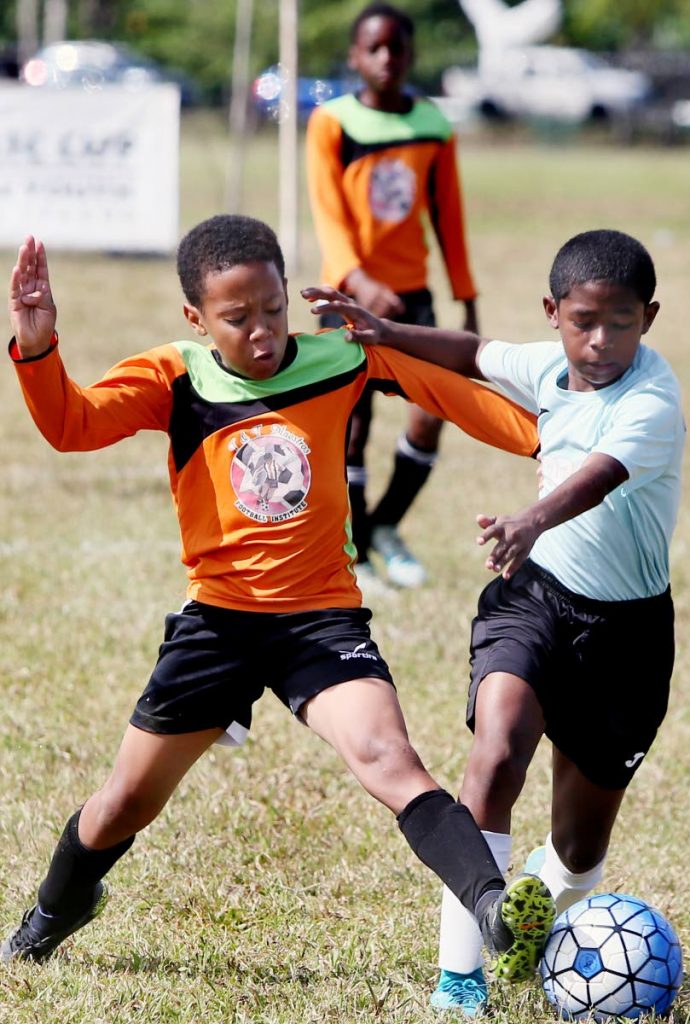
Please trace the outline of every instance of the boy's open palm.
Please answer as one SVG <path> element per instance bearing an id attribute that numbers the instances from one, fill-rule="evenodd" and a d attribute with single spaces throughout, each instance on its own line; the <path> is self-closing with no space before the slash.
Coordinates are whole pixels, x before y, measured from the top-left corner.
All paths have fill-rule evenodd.
<path id="1" fill-rule="evenodd" d="M 49 348 L 56 321 L 56 310 L 50 287 L 47 260 L 43 244 L 29 235 L 19 249 L 16 264 L 11 273 L 9 293 L 9 312 L 12 329 L 22 356 L 27 357 L 40 354 Z"/>
<path id="2" fill-rule="evenodd" d="M 526 512 L 510 515 L 494 516 L 478 515 L 476 520 L 483 532 L 477 539 L 478 545 L 483 545 L 493 540 L 496 542 L 491 552 L 486 558 L 485 567 L 492 571 L 501 573 L 504 579 L 510 579 L 528 556 L 540 532 L 533 522 L 532 516 Z"/>
<path id="3" fill-rule="evenodd" d="M 311 311 L 315 314 L 335 313 L 341 316 L 346 323 L 349 340 L 369 345 L 384 344 L 385 323 L 367 310 L 357 304 L 352 298 L 327 285 L 323 285 L 316 287 L 307 287 L 300 292 L 307 301 L 315 304 Z"/>

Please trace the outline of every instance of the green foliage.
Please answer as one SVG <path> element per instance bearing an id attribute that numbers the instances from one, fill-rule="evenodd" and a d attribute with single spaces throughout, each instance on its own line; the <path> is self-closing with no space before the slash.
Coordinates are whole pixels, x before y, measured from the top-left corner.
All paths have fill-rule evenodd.
<path id="1" fill-rule="evenodd" d="M 662 43 L 667 46 L 680 45 L 687 36 L 690 5 L 687 0 L 621 0 L 613 6 L 608 0 L 583 0 L 565 5 L 564 35 L 574 44 L 596 50 L 618 51 L 630 47 L 642 47 Z"/>
<path id="2" fill-rule="evenodd" d="M 141 52 L 188 73 L 199 82 L 208 100 L 226 99 L 230 79 L 237 0 L 68 0 L 69 31 L 75 38 L 92 37 L 123 40 Z M 690 47 L 690 0 L 620 0 L 615 5 L 608 0 L 563 0 L 564 20 L 557 41 L 600 51 L 619 51 L 629 47 L 654 46 L 677 48 Z M 417 56 L 412 80 L 432 92 L 438 89 L 441 73 L 450 64 L 471 62 L 476 52 L 476 37 L 456 0 L 396 0 L 416 20 Z M 364 4 L 364 0 L 301 0 L 299 31 L 300 67 L 304 74 L 331 76 L 346 69 L 350 23 Z M 255 0 L 251 63 L 252 74 L 279 60 L 279 0 Z M 16 9 L 21 0 L 5 0 L 0 5 L 0 49 L 16 39 Z"/>
<path id="3" fill-rule="evenodd" d="M 455 0 L 409 0 L 397 4 L 414 18 L 416 29 L 416 57 L 413 79 L 428 88 L 437 87 L 441 71 L 450 64 L 471 56 L 475 49 L 474 35 Z M 349 28 L 354 18 L 365 4 L 359 0 L 344 0 L 340 3 L 324 3 L 319 0 L 301 0 L 300 47 L 302 65 L 305 73 L 324 75 L 340 70 L 346 65 L 349 42 Z"/>

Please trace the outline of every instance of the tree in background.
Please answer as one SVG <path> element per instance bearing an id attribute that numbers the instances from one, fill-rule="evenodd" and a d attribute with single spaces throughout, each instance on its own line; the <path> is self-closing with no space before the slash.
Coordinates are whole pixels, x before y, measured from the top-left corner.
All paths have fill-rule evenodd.
<path id="1" fill-rule="evenodd" d="M 199 82 L 207 98 L 218 101 L 226 98 L 231 69 L 236 0 L 1 0 L 0 5 L 0 49 L 17 42 L 19 16 L 31 17 L 31 9 L 36 9 L 37 43 L 42 39 L 41 14 L 52 1 L 67 4 L 67 32 L 70 38 L 99 38 L 123 41 L 142 53 L 186 72 Z M 681 48 L 690 46 L 690 0 L 585 0 L 564 0 L 564 23 L 556 41 L 595 50 L 618 51 L 633 47 Z M 396 0 L 414 18 L 417 28 L 416 83 L 432 92 L 437 89 L 442 71 L 449 65 L 472 61 L 476 54 L 476 39 L 456 0 Z M 347 26 L 366 0 L 300 0 L 300 61 L 303 74 L 326 76 L 343 70 L 348 50 Z M 277 62 L 279 0 L 268 0 L 256 5 L 252 43 L 252 73 Z"/>

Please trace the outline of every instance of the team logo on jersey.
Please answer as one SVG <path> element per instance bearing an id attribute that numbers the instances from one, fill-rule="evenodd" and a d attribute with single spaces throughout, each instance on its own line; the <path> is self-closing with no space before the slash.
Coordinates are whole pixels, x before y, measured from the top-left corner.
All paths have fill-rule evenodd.
<path id="1" fill-rule="evenodd" d="M 275 523 L 294 518 L 307 507 L 306 496 L 311 484 L 311 468 L 307 457 L 311 451 L 304 440 L 280 425 L 265 428 L 258 426 L 249 431 L 242 431 L 239 437 L 232 440 L 229 445 L 232 456 L 230 480 L 237 499 L 234 505 L 247 517 L 258 522 Z"/>
<path id="2" fill-rule="evenodd" d="M 375 165 L 371 175 L 369 186 L 369 201 L 372 214 L 377 220 L 398 223 L 404 220 L 410 214 L 416 195 L 416 180 L 413 170 L 401 159 L 384 159 Z"/>

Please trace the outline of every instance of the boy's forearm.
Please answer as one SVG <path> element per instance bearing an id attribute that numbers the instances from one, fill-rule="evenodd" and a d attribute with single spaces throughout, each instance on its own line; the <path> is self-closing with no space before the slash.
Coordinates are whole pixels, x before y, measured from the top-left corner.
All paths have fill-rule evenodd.
<path id="1" fill-rule="evenodd" d="M 383 328 L 380 343 L 394 349 L 469 377 L 484 379 L 477 362 L 478 355 L 487 340 L 466 331 L 453 331 L 407 324 L 402 324 L 389 320 L 382 320 Z"/>
<path id="2" fill-rule="evenodd" d="M 581 468 L 557 487 L 547 496 L 537 502 L 527 511 L 540 533 L 559 525 L 599 505 L 609 493 L 625 481 L 628 477 L 627 469 L 617 460 L 606 455 L 596 453 L 589 456 Z"/>

